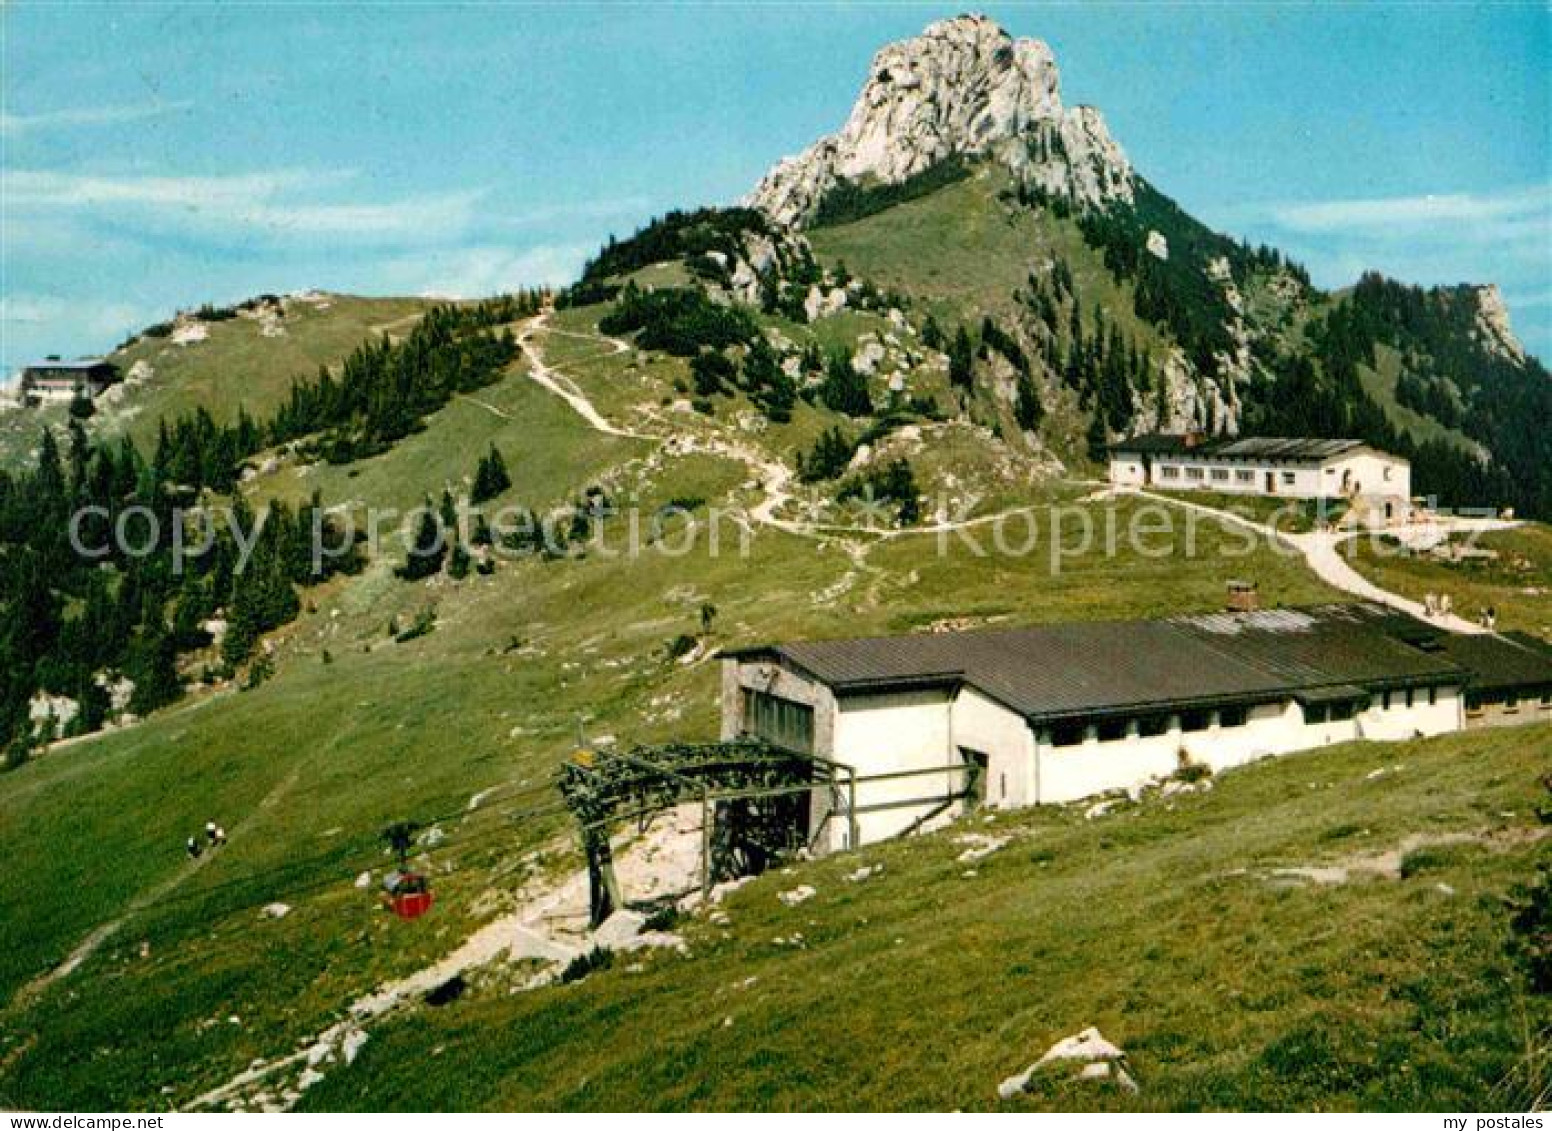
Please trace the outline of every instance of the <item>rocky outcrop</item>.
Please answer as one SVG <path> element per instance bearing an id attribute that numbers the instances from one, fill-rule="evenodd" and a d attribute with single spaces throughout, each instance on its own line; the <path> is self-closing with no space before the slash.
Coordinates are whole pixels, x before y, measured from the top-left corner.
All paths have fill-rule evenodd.
<path id="1" fill-rule="evenodd" d="M 1476 308 L 1475 323 L 1473 334 L 1477 341 L 1489 352 L 1521 364 L 1525 361 L 1526 356 L 1524 348 L 1512 331 L 1507 307 L 1497 286 L 1490 284 L 1475 288 Z"/>
<path id="2" fill-rule="evenodd" d="M 895 185 L 956 156 L 987 157 L 1001 162 L 1027 184 L 1088 206 L 1132 197 L 1132 172 L 1124 153 L 1110 136 L 1097 109 L 1061 106 L 1058 73 L 1050 48 L 1038 39 L 1014 39 L 985 16 L 965 15 L 930 25 L 920 36 L 886 46 L 874 58 L 868 79 L 843 129 L 773 168 L 745 201 L 780 222 L 800 225 L 811 218 L 825 197 L 840 181 Z"/>

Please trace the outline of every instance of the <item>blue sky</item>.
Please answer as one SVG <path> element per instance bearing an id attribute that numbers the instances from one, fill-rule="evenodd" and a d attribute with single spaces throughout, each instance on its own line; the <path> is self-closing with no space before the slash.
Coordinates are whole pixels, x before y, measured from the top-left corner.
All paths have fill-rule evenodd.
<path id="1" fill-rule="evenodd" d="M 312 287 L 359 292 L 476 294 L 569 277 L 599 241 L 669 207 L 736 200 L 769 165 L 843 122 L 874 49 L 961 9 L 946 5 L 90 4 L 0 5 L 0 268 L 0 362 L 8 368 L 40 354 L 96 352 L 181 306 Z M 1505 289 L 1517 333 L 1545 359 L 1552 344 L 1552 14 L 1534 3 L 1483 5 L 1069 4 L 984 6 L 1013 33 L 1046 38 L 1058 55 L 1065 101 L 1097 104 L 1139 171 L 1209 224 L 1292 251 L 1324 286 L 1344 285 L 1369 266 L 1415 282 L 1497 281 Z"/>

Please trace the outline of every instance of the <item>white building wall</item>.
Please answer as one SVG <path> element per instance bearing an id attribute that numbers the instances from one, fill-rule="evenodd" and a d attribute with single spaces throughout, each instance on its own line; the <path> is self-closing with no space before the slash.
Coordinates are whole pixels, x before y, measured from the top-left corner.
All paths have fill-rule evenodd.
<path id="1" fill-rule="evenodd" d="M 1406 706 L 1407 692 L 1391 691 L 1391 707 L 1385 708 L 1383 695 L 1375 695 L 1369 708 L 1358 715 L 1359 738 L 1383 741 L 1397 741 L 1452 732 L 1463 728 L 1462 703 L 1457 688 L 1439 688 L 1430 705 L 1428 689 L 1414 689 L 1412 706 Z"/>
<path id="2" fill-rule="evenodd" d="M 1208 456 L 1200 457 L 1182 455 L 1161 457 L 1154 461 L 1153 484 L 1168 489 L 1204 490 L 1216 492 L 1284 496 L 1291 498 L 1318 498 L 1328 491 L 1322 467 L 1317 465 L 1234 460 L 1216 460 Z M 1241 476 L 1245 472 L 1251 473 L 1248 480 Z M 1268 475 L 1273 485 L 1268 489 Z"/>
<path id="3" fill-rule="evenodd" d="M 1332 461 L 1328 466 L 1329 478 L 1341 486 L 1344 475 L 1360 495 L 1408 500 L 1411 496 L 1411 468 L 1407 461 L 1378 452 L 1358 452 Z"/>
<path id="4" fill-rule="evenodd" d="M 1112 789 L 1123 789 L 1173 772 L 1179 764 L 1179 732 L 1175 730 L 1165 734 L 1143 738 L 1135 736 L 1102 743 L 1093 738 L 1078 745 L 1054 747 L 1043 735 L 1038 747 L 1036 774 L 1038 789 L 1037 802 L 1056 803 L 1076 800 Z"/>
<path id="5" fill-rule="evenodd" d="M 961 690 L 952 707 L 951 734 L 955 755 L 966 749 L 987 755 L 988 771 L 985 795 L 988 806 L 1014 808 L 1032 803 L 1035 799 L 1033 774 L 1035 742 L 1033 733 L 1024 718 L 972 688 L 966 687 Z"/>
<path id="6" fill-rule="evenodd" d="M 921 798 L 942 798 L 961 789 L 963 774 L 947 770 L 961 761 L 951 747 L 950 694 L 945 691 L 920 691 L 871 696 L 848 696 L 838 701 L 832 758 L 852 766 L 860 777 L 909 770 L 944 768 L 942 774 L 921 774 L 880 782 L 863 783 L 858 789 L 859 837 L 863 844 L 901 833 L 932 808 L 934 803 L 868 811 L 869 807 Z"/>
<path id="7" fill-rule="evenodd" d="M 1085 743 L 1055 747 L 1047 730 L 1033 730 L 1023 717 L 972 688 L 836 697 L 825 687 L 770 664 L 731 665 L 725 673 L 725 710 L 733 704 L 739 687 L 751 686 L 816 706 L 815 753 L 854 767 L 859 778 L 908 770 L 943 770 L 864 784 L 858 788 L 859 843 L 869 843 L 902 833 L 966 783 L 962 750 L 986 754 L 988 761 L 987 804 L 1000 807 L 1069 802 L 1111 790 L 1138 786 L 1174 773 L 1185 756 L 1218 772 L 1262 758 L 1359 739 L 1389 741 L 1454 732 L 1464 726 L 1463 702 L 1458 688 L 1423 689 L 1415 690 L 1409 707 L 1405 691 L 1392 692 L 1389 708 L 1381 694 L 1353 718 L 1312 723 L 1294 699 L 1250 707 L 1244 725 L 1223 726 L 1218 712 L 1207 729 L 1183 732 L 1177 714 L 1164 734 L 1143 737 L 1133 724 L 1125 737 L 1101 743 L 1092 727 Z M 816 848 L 834 850 L 847 846 L 847 822 L 840 816 L 830 821 Z M 724 737 L 737 733 L 724 713 Z M 910 803 L 864 811 L 893 802 Z"/>
<path id="8" fill-rule="evenodd" d="M 42 404 L 57 404 L 68 403 L 74 400 L 77 394 L 77 387 L 73 384 L 63 384 L 50 382 L 29 384 L 24 389 L 24 395 Z"/>
<path id="9" fill-rule="evenodd" d="M 1109 470 L 1109 481 L 1115 485 L 1139 487 L 1147 484 L 1147 468 L 1143 457 L 1123 454 L 1115 454 L 1110 457 Z"/>

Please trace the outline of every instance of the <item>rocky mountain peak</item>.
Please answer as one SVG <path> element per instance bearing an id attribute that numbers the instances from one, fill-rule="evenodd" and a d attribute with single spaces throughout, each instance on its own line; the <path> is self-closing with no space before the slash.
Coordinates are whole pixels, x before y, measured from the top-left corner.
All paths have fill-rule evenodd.
<path id="1" fill-rule="evenodd" d="M 1132 197 L 1132 172 L 1124 154 L 1111 137 L 1099 112 L 1089 107 L 1062 108 L 1058 72 L 1050 47 L 1038 39 L 1015 39 L 984 15 L 964 15 L 930 24 L 921 35 L 886 46 L 875 55 L 865 84 L 843 128 L 773 168 L 745 201 L 782 222 L 800 224 L 811 218 L 826 194 L 840 181 L 898 184 L 955 155 L 996 158 L 1029 183 L 1087 206 Z"/>

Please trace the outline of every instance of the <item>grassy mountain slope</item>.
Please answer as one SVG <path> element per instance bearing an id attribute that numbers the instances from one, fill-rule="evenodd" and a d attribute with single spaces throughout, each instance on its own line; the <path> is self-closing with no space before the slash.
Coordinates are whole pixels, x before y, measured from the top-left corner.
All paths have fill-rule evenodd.
<path id="1" fill-rule="evenodd" d="M 1507 956 L 1507 897 L 1543 847 L 1532 811 L 1552 740 L 1545 731 L 1459 736 L 1395 747 L 1345 746 L 1227 773 L 1209 794 L 1151 801 L 1086 822 L 1075 809 L 1011 815 L 971 827 L 1009 843 L 971 865 L 956 832 L 877 847 L 758 879 L 726 900 L 726 925 L 697 920 L 684 928 L 691 956 L 662 955 L 592 975 L 580 984 L 519 995 L 474 993 L 450 1008 L 421 1010 L 378 1031 L 352 1070 L 333 1074 L 308 1097 L 309 1107 L 873 1109 L 1365 1109 L 1518 1108 L 1533 1096 L 1525 1038 L 1548 1014 Z M 1141 1095 L 1052 1077 L 1027 1096 L 999 1105 L 995 1088 L 1057 1040 L 1092 1024 L 1128 1052 Z M 1277 870 L 1345 865 L 1347 882 L 1319 882 Z M 819 894 L 792 908 L 776 895 L 806 882 Z M 1393 879 L 1362 871 L 1389 852 Z M 862 863 L 884 869 L 861 883 L 846 879 Z"/>
<path id="2" fill-rule="evenodd" d="M 1083 302 L 1147 347 L 1166 343 L 1070 220 L 1015 206 L 987 171 L 813 238 L 819 256 L 911 299 L 899 320 L 879 305 L 801 322 L 781 311 L 748 312 L 760 331 L 843 355 L 895 334 L 889 365 L 941 412 L 851 418 L 824 407 L 815 371 L 787 421 L 769 421 L 743 386 L 699 396 L 690 361 L 599 333 L 614 299 L 556 311 L 530 348 L 497 382 L 456 398 L 379 456 L 333 466 L 280 458 L 242 487 L 254 501 L 321 494 L 325 506 L 406 508 L 447 488 L 460 495 L 485 450 L 498 446 L 514 482 L 498 501 L 548 507 L 595 488 L 650 517 L 672 502 L 707 523 L 712 507 L 757 511 L 827 427 L 912 459 L 924 496 L 976 497 L 971 514 L 1057 501 L 1072 508 L 1056 543 L 1045 512 L 1031 555 L 993 553 L 990 531 L 863 530 L 833 503 L 838 482 L 793 487 L 768 524 L 722 518 L 718 547 L 679 554 L 682 517 L 632 558 L 622 523 L 580 554 L 502 560 L 490 576 L 402 581 L 392 540 L 362 573 L 307 590 L 301 616 L 270 637 L 276 675 L 253 690 L 202 690 L 134 727 L 66 744 L 0 778 L 0 853 L 19 863 L 0 914 L 0 1105 L 87 1109 L 174 1106 L 317 1031 L 383 978 L 416 970 L 508 907 L 527 878 L 577 864 L 549 779 L 582 730 L 632 743 L 715 735 L 715 648 L 769 639 L 915 631 L 941 621 L 1010 624 L 1216 609 L 1228 578 L 1252 576 L 1271 605 L 1335 598 L 1295 561 L 1224 532 L 1202 523 L 1194 557 L 1078 552 L 1079 527 L 1126 529 L 1137 503 L 1102 504 L 1010 436 L 1006 365 L 982 355 L 964 421 L 941 352 L 919 347 L 925 316 L 974 327 L 983 312 L 1015 320 L 1015 293 L 1060 255 Z M 506 1001 L 480 997 L 385 1030 L 365 1058 L 311 1097 L 318 1105 L 821 1106 L 978 1105 L 1053 1039 L 1093 1022 L 1134 1052 L 1151 1103 L 1163 1105 L 1482 1105 L 1517 1056 L 1519 998 L 1501 960 L 1502 892 L 1529 873 L 1526 846 L 1460 847 L 1418 863 L 1428 881 L 1295 889 L 1226 873 L 1388 848 L 1408 833 L 1523 825 L 1547 736 L 1512 734 L 1330 752 L 1236 774 L 1211 795 L 1087 825 L 1061 812 L 998 820 L 1020 838 L 965 878 L 951 839 L 878 848 L 885 876 L 854 891 L 836 881 L 857 859 L 826 861 L 805 872 L 824 894 L 805 911 L 778 911 L 773 877 L 736 899 L 730 937 L 692 926 L 693 954 Z M 140 343 L 158 373 L 115 424 L 151 436 L 159 414 L 194 407 L 274 406 L 295 378 L 418 316 L 419 303 L 331 298 L 270 339 L 245 319 L 212 324 L 209 341 L 184 347 Z M 429 854 L 440 897 L 434 916 L 411 929 L 389 921 L 352 881 L 385 862 L 377 831 L 401 817 L 435 823 L 447 838 Z M 1072 390 L 1056 390 L 1041 435 L 1081 463 L 1082 415 Z M 191 865 L 181 842 L 210 818 L 227 825 L 232 843 Z M 623 436 L 599 431 L 538 379 L 547 375 L 582 394 Z M 722 1004 L 745 967 L 762 979 L 727 1034 Z M 633 264 L 633 279 L 683 287 L 695 274 Z M 35 982 L 99 931 L 75 972 L 46 986 Z M 767 942 L 797 925 L 809 943 L 795 954 Z M 430 1024 L 447 1059 L 424 1080 Z M 883 370 L 865 379 L 876 406 L 889 394 Z M 1409 769 L 1369 784 L 1367 772 L 1396 760 Z M 432 631 L 396 642 L 418 620 Z"/>
<path id="3" fill-rule="evenodd" d="M 154 443 L 158 419 L 172 419 L 203 407 L 222 423 L 234 419 L 240 406 L 253 415 L 266 415 L 285 399 L 294 378 L 312 379 L 320 365 L 334 365 L 374 334 L 401 332 L 434 303 L 416 298 L 374 298 L 323 294 L 283 299 L 284 315 L 273 323 L 282 332 L 265 334 L 265 322 L 243 316 L 201 324 L 208 337 L 181 345 L 168 336 L 141 335 L 107 356 L 127 377 L 139 362 L 151 368 L 151 375 L 100 401 L 98 413 L 87 425 L 94 436 L 111 439 L 126 433 L 143 446 Z M 0 468 L 10 469 L 29 463 L 42 425 L 60 426 L 67 417 L 63 405 L 48 408 L 0 413 Z"/>
<path id="4" fill-rule="evenodd" d="M 409 584 L 393 577 L 394 546 L 362 574 L 309 591 L 303 616 L 274 635 L 276 676 L 252 692 L 205 692 L 132 728 L 68 744 L 1 778 L 0 852 L 22 862 L 0 923 L 0 997 L 8 1001 L 0 1050 L 0 1098 L 11 1104 L 63 1107 L 159 1106 L 177 1102 L 311 1031 L 383 975 L 414 969 L 499 909 L 563 825 L 554 807 L 547 776 L 572 746 L 578 725 L 631 742 L 714 735 L 715 665 L 669 661 L 665 648 L 677 635 L 697 633 L 703 602 L 719 610 L 706 648 L 770 638 L 910 630 L 943 617 L 969 614 L 1006 623 L 1214 608 L 1228 576 L 1254 571 L 1269 599 L 1298 603 L 1332 596 L 1294 564 L 1268 551 L 1220 561 L 1209 551 L 1225 534 L 1205 525 L 1199 562 L 1070 556 L 1053 572 L 1045 546 L 1025 560 L 983 555 L 956 537 L 804 537 L 761 526 L 740 557 L 737 526 L 724 521 L 720 554 L 610 556 L 503 562 L 492 576 Z M 255 496 L 322 488 L 326 505 L 355 500 L 399 505 L 460 476 L 492 440 L 504 450 L 515 482 L 507 497 L 534 504 L 574 496 L 596 482 L 651 509 L 676 497 L 751 504 L 761 496 L 744 461 L 703 448 L 679 451 L 597 433 L 518 366 L 476 398 L 507 413 L 501 417 L 464 398 L 433 415 L 425 430 L 370 461 L 306 474 L 285 465 L 248 485 Z M 423 931 L 390 926 L 351 880 L 383 862 L 376 831 L 398 817 L 441 818 L 450 841 L 433 855 L 443 900 Z M 18 990 L 65 958 L 94 929 L 119 924 L 70 977 L 17 1002 Z M 182 857 L 182 838 L 213 817 L 231 830 L 231 845 L 193 867 Z M 680 411 L 687 433 L 742 435 L 733 422 Z M 434 608 L 435 631 L 397 644 L 388 632 Z M 645 378 L 636 403 L 644 419 L 664 411 L 654 378 Z M 648 373 L 661 362 L 623 354 L 613 364 Z M 265 919 L 260 909 L 277 899 L 294 907 L 284 919 Z M 502 790 L 470 813 L 469 797 L 493 786 Z M 592 315 L 576 311 L 566 323 L 584 333 Z M 601 382 L 578 364 L 578 382 Z"/>

